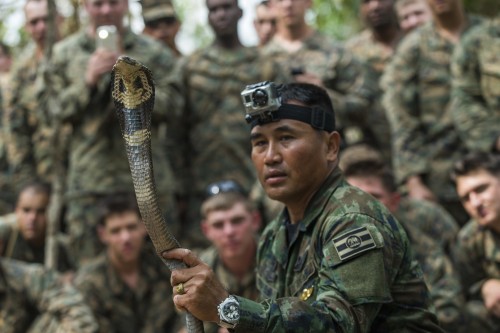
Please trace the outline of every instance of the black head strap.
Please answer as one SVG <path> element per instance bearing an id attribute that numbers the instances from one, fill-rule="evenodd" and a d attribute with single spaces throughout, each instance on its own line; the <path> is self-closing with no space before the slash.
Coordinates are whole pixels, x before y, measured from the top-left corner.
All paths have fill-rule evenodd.
<path id="1" fill-rule="evenodd" d="M 312 107 L 303 106 L 292 104 L 282 104 L 276 111 L 269 111 L 259 114 L 251 116 L 247 115 L 246 119 L 252 128 L 258 125 L 261 125 L 282 119 L 291 119 L 300 121 L 309 124 L 314 128 L 320 130 L 324 130 L 328 132 L 334 131 L 334 122 L 332 114 L 324 111 L 322 108 L 316 106 Z"/>

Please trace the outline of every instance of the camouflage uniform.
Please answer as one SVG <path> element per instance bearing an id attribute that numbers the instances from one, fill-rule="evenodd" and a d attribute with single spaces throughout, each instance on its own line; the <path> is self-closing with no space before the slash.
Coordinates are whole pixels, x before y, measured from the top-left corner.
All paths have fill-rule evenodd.
<path id="1" fill-rule="evenodd" d="M 62 285 L 56 272 L 45 270 L 42 266 L 35 264 L 28 264 L 10 259 L 0 258 L 0 332 L 5 333 L 26 333 L 36 319 L 36 328 L 31 328 L 29 332 L 60 333 L 89 333 L 97 331 L 97 325 L 90 309 L 83 301 L 82 295 L 69 285 Z M 36 318 L 40 315 L 45 319 L 43 326 Z"/>
<path id="2" fill-rule="evenodd" d="M 470 313 L 477 322 L 478 328 L 477 332 L 498 332 L 500 329 L 500 318 L 496 318 L 489 314 L 484 305 L 481 294 L 481 289 L 484 282 L 489 279 L 500 279 L 500 235 L 487 228 L 482 227 L 474 221 L 471 221 L 460 230 L 457 241 L 457 245 L 454 249 L 454 258 L 458 272 L 462 280 L 462 283 L 467 294 L 467 307 Z"/>
<path id="3" fill-rule="evenodd" d="M 35 248 L 29 245 L 22 236 L 19 230 L 16 214 L 15 213 L 0 217 L 0 243 L 4 243 L 4 251 L 1 256 L 31 263 L 35 263 L 44 264 L 45 256 L 45 247 Z M 60 272 L 65 272 L 74 269 L 74 265 L 69 254 L 68 245 L 61 236 L 60 238 L 56 238 L 57 246 L 57 260 L 56 269 Z"/>
<path id="4" fill-rule="evenodd" d="M 5 134 L 3 122 L 4 110 L 5 110 L 4 105 L 3 90 L 0 90 L 0 215 L 6 214 L 11 211 L 14 206 L 15 202 L 15 192 L 13 189 L 12 177 L 10 175 L 10 169 L 7 156 L 7 146 L 5 138 Z"/>
<path id="5" fill-rule="evenodd" d="M 397 210 L 394 214 L 398 220 L 406 223 L 410 223 L 426 235 L 440 244 L 447 254 L 450 254 L 453 247 L 454 246 L 459 229 L 458 225 L 450 214 L 437 204 L 431 202 L 404 197 L 400 202 Z"/>
<path id="6" fill-rule="evenodd" d="M 421 230 L 415 219 L 415 215 L 408 214 L 401 212 L 395 215 L 398 220 L 402 223 L 407 232 L 416 259 L 421 266 L 423 273 L 424 279 L 429 289 L 429 294 L 433 304 L 440 325 L 445 331 L 450 333 L 469 332 L 468 321 L 465 312 L 465 299 L 459 277 L 450 259 L 439 243 Z"/>
<path id="7" fill-rule="evenodd" d="M 81 266 L 75 278 L 75 285 L 82 293 L 93 311 L 99 325 L 99 332 L 106 333 L 152 333 L 173 332 L 173 323 L 177 320 L 172 299 L 172 288 L 169 282 L 170 274 L 167 268 L 153 252 L 144 250 L 140 257 L 139 280 L 136 290 L 132 290 L 120 277 L 113 267 L 105 253 Z"/>
<path id="8" fill-rule="evenodd" d="M 95 49 L 95 40 L 82 31 L 55 45 L 52 60 L 52 69 L 50 75 L 51 88 L 58 94 L 51 99 L 55 104 L 50 108 L 61 121 L 71 124 L 73 132 L 69 140 L 69 166 L 66 186 L 67 214 L 68 230 L 73 239 L 75 254 L 79 260 L 92 257 L 97 253 L 101 246 L 95 234 L 96 212 L 96 203 L 101 197 L 117 191 L 133 191 L 132 181 L 124 144 L 119 125 L 111 99 L 110 82 L 110 74 L 103 76 L 95 89 L 89 89 L 83 80 L 87 62 Z M 152 39 L 134 34 L 130 30 L 126 30 L 123 36 L 124 53 L 141 62 L 152 70 L 156 83 L 155 112 L 153 116 L 154 127 L 152 134 L 153 159 L 157 188 L 164 210 L 172 214 L 167 218 L 171 222 L 176 216 L 172 198 L 173 186 L 173 177 L 166 150 L 164 124 L 177 107 L 176 98 L 170 85 L 169 74 L 174 65 L 174 58 L 168 50 Z"/>
<path id="9" fill-rule="evenodd" d="M 405 231 L 380 203 L 360 190 L 347 184 L 337 169 L 328 177 L 309 203 L 304 219 L 294 228 L 289 224 L 286 211 L 268 226 L 261 237 L 257 260 L 257 285 L 265 301 L 258 303 L 239 297 L 241 317 L 235 331 L 270 332 L 287 332 L 293 328 L 293 332 L 331 332 L 335 331 L 354 332 L 442 332 L 433 313 L 429 311 L 430 301 L 418 262 L 414 260 Z"/>
<path id="10" fill-rule="evenodd" d="M 463 222 L 465 215 L 456 194 L 454 186 L 448 176 L 453 162 L 465 153 L 466 149 L 454 126 L 449 105 L 451 85 L 450 60 L 455 45 L 440 35 L 434 23 L 430 22 L 408 35 L 402 41 L 387 68 L 382 79 L 382 86 L 385 91 L 383 102 L 390 123 L 393 143 L 393 164 L 397 181 L 403 183 L 411 176 L 419 175 L 430 189 L 438 198 L 444 207 L 448 209 L 459 222 Z M 466 30 L 480 22 L 478 18 L 468 17 L 469 24 Z"/>
<path id="11" fill-rule="evenodd" d="M 374 96 L 373 85 L 364 71 L 365 69 L 358 61 L 353 58 L 352 54 L 330 38 L 316 31 L 311 35 L 302 41 L 302 45 L 297 51 L 290 53 L 284 49 L 275 36 L 263 49 L 263 53 L 277 61 L 284 68 L 287 73 L 291 72 L 293 68 L 301 68 L 305 71 L 316 75 L 322 79 L 324 87 L 327 89 L 332 100 L 338 123 L 343 127 L 352 125 L 363 127 L 368 109 Z"/>
<path id="12" fill-rule="evenodd" d="M 244 119 L 244 110 L 241 104 L 241 91 L 248 85 L 263 81 L 287 82 L 287 78 L 273 61 L 262 57 L 257 48 L 240 47 L 236 50 L 227 50 L 213 45 L 182 59 L 179 64 L 178 75 L 183 81 L 185 107 L 182 117 L 179 121 L 180 125 L 171 131 L 178 152 L 176 170 L 185 171 L 183 178 L 183 188 L 187 190 L 188 202 L 188 219 L 190 226 L 182 229 L 191 234 L 179 237 L 182 245 L 185 240 L 190 245 L 202 246 L 208 243 L 199 230 L 200 215 L 199 210 L 202 202 L 205 198 L 205 189 L 210 183 L 226 179 L 236 180 L 248 193 L 257 178 L 250 158 L 251 150 L 249 143 L 248 126 Z"/>
<path id="13" fill-rule="evenodd" d="M 376 92 L 376 97 L 370 110 L 366 115 L 367 119 L 362 128 L 346 128 L 344 131 L 344 136 L 351 137 L 350 142 L 356 139 L 355 135 L 359 137 L 359 141 L 373 146 L 383 153 L 384 157 L 390 160 L 391 156 L 391 144 L 390 127 L 385 112 L 381 103 L 382 90 L 378 86 Z M 345 47 L 359 60 L 366 65 L 367 75 L 370 76 L 370 81 L 378 84 L 386 66 L 393 54 L 394 50 L 375 40 L 373 32 L 368 29 L 346 41 Z"/>
<path id="14" fill-rule="evenodd" d="M 251 300 L 258 300 L 259 294 L 255 281 L 255 274 L 254 267 L 249 267 L 249 272 L 240 283 L 222 264 L 219 259 L 216 249 L 212 246 L 204 250 L 200 255 L 200 259 L 212 268 L 217 278 L 223 285 L 228 292 L 233 295 L 238 295 Z M 205 323 L 205 333 L 218 333 L 219 326 L 213 323 Z"/>
<path id="15" fill-rule="evenodd" d="M 47 95 L 39 97 L 44 88 L 43 71 L 43 59 L 38 59 L 36 55 L 36 48 L 35 44 L 30 44 L 24 51 L 19 60 L 13 68 L 11 84 L 6 93 L 6 108 L 4 118 L 9 160 L 12 170 L 13 182 L 19 186 L 37 178 L 50 182 L 54 174 L 53 151 L 53 139 L 54 134 L 52 120 L 47 107 Z"/>
<path id="16" fill-rule="evenodd" d="M 452 99 L 452 114 L 455 126 L 460 136 L 470 150 L 491 150 L 500 135 L 500 15 L 496 18 L 476 28 L 468 34 L 456 48 L 452 63 L 453 82 Z"/>

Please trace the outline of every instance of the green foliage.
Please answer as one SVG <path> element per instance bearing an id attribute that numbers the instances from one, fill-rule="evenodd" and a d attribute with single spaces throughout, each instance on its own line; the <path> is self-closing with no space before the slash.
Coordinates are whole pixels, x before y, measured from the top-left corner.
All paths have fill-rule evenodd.
<path id="1" fill-rule="evenodd" d="M 324 33 L 340 40 L 344 40 L 356 33 L 361 28 L 358 13 L 358 0 L 314 0 L 313 13 L 311 21 L 311 24 Z"/>
<path id="2" fill-rule="evenodd" d="M 496 15 L 500 14 L 500 0 L 464 0 L 465 7 L 468 12 L 475 13 L 489 17 L 492 17 Z"/>
<path id="3" fill-rule="evenodd" d="M 192 35 L 194 40 L 196 41 L 196 45 L 195 49 L 204 47 L 208 45 L 212 42 L 213 38 L 213 34 L 211 30 L 208 25 L 200 22 L 193 22 L 192 17 L 192 13 L 196 12 L 197 8 L 200 4 L 204 5 L 204 0 L 196 2 L 194 1 L 174 0 L 173 2 L 177 13 L 184 25 L 189 23 L 189 26 L 184 26 L 184 29 L 187 29 L 189 34 Z"/>

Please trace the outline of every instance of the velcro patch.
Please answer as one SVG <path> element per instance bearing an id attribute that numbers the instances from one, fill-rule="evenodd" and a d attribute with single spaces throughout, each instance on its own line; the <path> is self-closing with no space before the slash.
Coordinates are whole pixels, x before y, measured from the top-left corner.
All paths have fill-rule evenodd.
<path id="1" fill-rule="evenodd" d="M 341 261 L 344 261 L 354 256 L 371 249 L 376 248 L 376 244 L 372 236 L 366 227 L 362 227 L 349 231 L 343 234 L 338 237 L 333 239 L 334 246 Z"/>

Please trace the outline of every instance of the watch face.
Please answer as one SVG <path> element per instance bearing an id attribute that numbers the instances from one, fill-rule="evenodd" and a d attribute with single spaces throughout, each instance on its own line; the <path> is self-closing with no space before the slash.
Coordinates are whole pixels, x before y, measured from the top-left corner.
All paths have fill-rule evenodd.
<path id="1" fill-rule="evenodd" d="M 222 315 L 225 320 L 229 322 L 236 322 L 238 321 L 240 316 L 239 311 L 239 307 L 237 302 L 230 302 L 226 304 L 225 304 L 222 309 Z"/>

